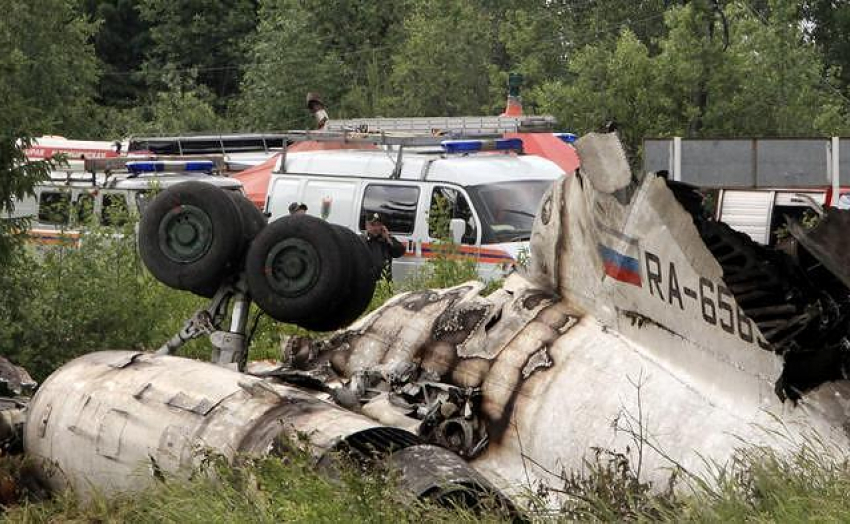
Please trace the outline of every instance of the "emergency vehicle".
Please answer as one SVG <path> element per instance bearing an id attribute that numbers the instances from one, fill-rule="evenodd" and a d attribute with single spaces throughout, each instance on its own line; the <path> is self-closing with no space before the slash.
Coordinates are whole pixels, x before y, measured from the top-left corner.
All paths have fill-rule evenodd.
<path id="1" fill-rule="evenodd" d="M 238 180 L 214 175 L 217 162 L 213 160 L 136 160 L 124 158 L 100 158 L 85 160 L 86 171 L 55 171 L 51 173 L 50 179 L 37 185 L 34 189 L 35 194 L 16 202 L 11 218 L 29 218 L 31 222 L 29 234 L 33 241 L 40 245 L 77 244 L 82 228 L 93 221 L 104 226 L 120 226 L 130 216 L 137 216 L 143 211 L 153 192 L 189 180 L 200 180 L 229 190 L 241 192 L 242 185 Z M 118 172 L 112 172 L 116 168 L 123 168 Z"/>
<path id="2" fill-rule="evenodd" d="M 393 263 L 394 279 L 404 279 L 427 260 L 435 256 L 435 242 L 441 236 L 429 218 L 441 205 L 449 208 L 451 236 L 462 254 L 476 259 L 480 276 L 489 279 L 501 277 L 527 249 L 534 218 L 545 191 L 566 172 L 552 161 L 536 156 L 522 154 L 523 141 L 519 138 L 486 140 L 444 140 L 421 136 L 394 140 L 383 135 L 381 147 L 361 150 L 326 150 L 282 154 L 273 168 L 264 209 L 271 219 L 286 215 L 292 202 L 307 204 L 307 212 L 358 232 L 364 231 L 366 216 L 379 213 L 390 233 L 406 245 L 406 254 Z M 429 141 L 437 146 L 423 146 Z"/>

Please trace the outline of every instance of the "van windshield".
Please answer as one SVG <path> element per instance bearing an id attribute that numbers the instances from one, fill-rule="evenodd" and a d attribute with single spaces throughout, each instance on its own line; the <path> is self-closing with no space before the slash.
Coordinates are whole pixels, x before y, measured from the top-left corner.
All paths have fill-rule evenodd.
<path id="1" fill-rule="evenodd" d="M 483 243 L 494 243 L 524 241 L 529 240 L 535 214 L 544 195 L 552 184 L 553 180 L 528 180 L 472 186 L 467 188 L 471 197 L 476 203 L 482 223 Z"/>

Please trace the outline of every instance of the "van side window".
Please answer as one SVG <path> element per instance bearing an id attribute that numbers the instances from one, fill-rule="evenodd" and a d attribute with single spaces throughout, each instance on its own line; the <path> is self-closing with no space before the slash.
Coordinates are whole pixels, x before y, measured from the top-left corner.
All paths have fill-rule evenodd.
<path id="1" fill-rule="evenodd" d="M 69 192 L 60 192 L 41 192 L 39 199 L 38 220 L 43 223 L 54 224 L 68 224 L 70 212 L 70 206 L 71 196 Z"/>
<path id="2" fill-rule="evenodd" d="M 469 204 L 465 196 L 459 190 L 443 186 L 438 186 L 433 189 L 429 213 L 429 236 L 433 238 L 442 239 L 450 238 L 449 223 L 450 219 L 461 219 L 467 224 L 462 240 L 463 244 L 475 244 L 477 239 L 477 231 L 475 221 Z"/>
<path id="3" fill-rule="evenodd" d="M 87 193 L 80 193 L 77 197 L 75 204 L 75 219 L 77 224 L 86 224 L 91 221 L 94 211 L 94 195 Z"/>
<path id="4" fill-rule="evenodd" d="M 126 199 L 123 194 L 111 193 L 104 193 L 102 202 L 101 223 L 108 226 L 121 226 L 127 223 L 129 216 L 129 212 Z"/>
<path id="5" fill-rule="evenodd" d="M 149 190 L 137 192 L 135 196 L 137 210 L 140 215 L 144 213 L 148 205 L 155 195 Z"/>
<path id="6" fill-rule="evenodd" d="M 360 230 L 365 230 L 365 221 L 367 216 L 376 213 L 380 213 L 388 230 L 393 233 L 412 234 L 414 230 L 419 192 L 419 188 L 415 186 L 381 185 L 367 185 L 364 192 L 363 201 L 359 221 Z"/>

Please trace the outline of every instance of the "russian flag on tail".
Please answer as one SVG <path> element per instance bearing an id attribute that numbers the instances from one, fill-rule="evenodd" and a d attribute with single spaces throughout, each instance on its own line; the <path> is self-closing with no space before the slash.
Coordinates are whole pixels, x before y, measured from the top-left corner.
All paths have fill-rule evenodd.
<path id="1" fill-rule="evenodd" d="M 605 274 L 619 281 L 642 287 L 639 263 L 638 259 L 619 252 L 600 243 L 598 246 L 598 250 L 603 262 Z"/>

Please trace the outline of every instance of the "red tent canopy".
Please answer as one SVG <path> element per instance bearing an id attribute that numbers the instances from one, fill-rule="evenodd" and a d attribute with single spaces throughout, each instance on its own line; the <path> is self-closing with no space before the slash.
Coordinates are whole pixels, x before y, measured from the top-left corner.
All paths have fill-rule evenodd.
<path id="1" fill-rule="evenodd" d="M 233 177 L 241 182 L 249 199 L 262 210 L 264 206 L 271 174 L 280 155 L 276 154 L 261 164 L 237 173 Z M 291 153 L 309 151 L 351 149 L 376 149 L 373 144 L 359 144 L 340 142 L 329 142 L 305 141 L 296 143 L 289 147 L 286 152 Z"/>
<path id="2" fill-rule="evenodd" d="M 568 174 L 573 173 L 580 165 L 580 160 L 575 149 L 551 133 L 506 133 L 504 138 L 519 138 L 523 140 L 524 149 L 525 153 L 541 156 L 553 162 L 563 169 Z"/>
<path id="3" fill-rule="evenodd" d="M 276 154 L 263 162 L 253 167 L 244 170 L 231 176 L 240 181 L 248 198 L 260 209 L 264 208 L 267 191 L 271 173 L 280 154 Z"/>

